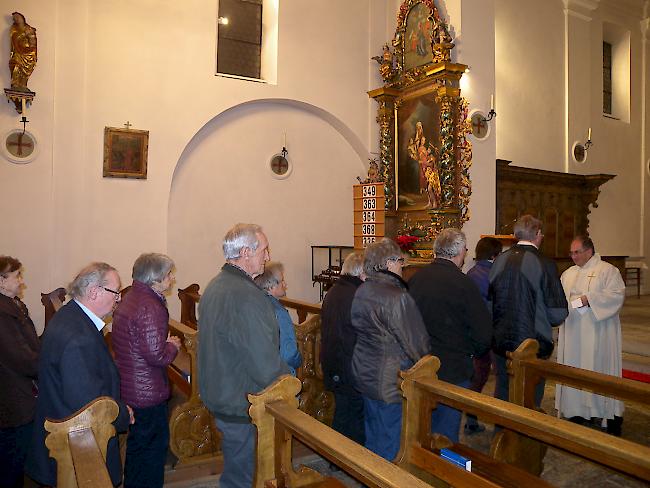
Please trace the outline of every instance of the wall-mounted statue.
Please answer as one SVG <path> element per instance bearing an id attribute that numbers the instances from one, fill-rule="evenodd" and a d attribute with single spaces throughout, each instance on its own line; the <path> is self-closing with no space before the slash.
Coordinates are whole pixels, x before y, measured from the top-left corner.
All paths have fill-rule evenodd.
<path id="1" fill-rule="evenodd" d="M 28 80 L 36 65 L 37 59 L 37 43 L 36 30 L 27 23 L 23 14 L 16 12 L 12 12 L 13 24 L 10 30 L 10 38 L 11 50 L 10 54 L 9 67 L 11 75 L 11 89 L 21 91 L 29 92 L 27 85 Z"/>

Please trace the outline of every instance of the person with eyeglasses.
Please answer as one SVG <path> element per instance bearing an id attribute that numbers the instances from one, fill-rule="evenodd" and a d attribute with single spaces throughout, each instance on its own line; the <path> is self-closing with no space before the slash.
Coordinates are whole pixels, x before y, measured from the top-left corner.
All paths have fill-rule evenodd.
<path id="1" fill-rule="evenodd" d="M 440 380 L 469 389 L 474 371 L 473 358 L 481 357 L 488 353 L 492 344 L 492 322 L 487 306 L 481 295 L 478 287 L 462 270 L 467 252 L 466 234 L 455 228 L 448 228 L 441 231 L 435 240 L 433 247 L 436 259 L 413 275 L 409 282 L 410 292 L 421 313 L 431 341 L 432 354 L 440 359 L 441 365 L 437 375 Z M 453 442 L 458 442 L 462 411 L 438 403 L 431 416 L 431 432 L 442 434 Z"/>
<path id="2" fill-rule="evenodd" d="M 619 377 L 622 377 L 622 340 L 619 313 L 625 298 L 625 284 L 618 268 L 602 260 L 596 251 L 592 239 L 580 234 L 574 238 L 570 246 L 570 255 L 575 265 L 566 270 L 560 278 L 570 307 L 568 316 L 559 330 L 557 362 L 563 364 Z M 555 406 L 561 415 L 571 421 L 579 424 L 598 423 L 610 434 L 621 436 L 622 430 L 624 403 L 614 398 L 605 397 L 588 391 L 557 385 L 556 389 Z"/>
<path id="3" fill-rule="evenodd" d="M 169 445 L 168 400 L 170 395 L 167 368 L 176 357 L 180 348 L 180 339 L 169 334 L 169 316 L 165 294 L 169 293 L 174 281 L 174 262 L 169 256 L 157 253 L 146 253 L 139 256 L 134 263 L 132 272 L 133 284 L 113 313 L 112 344 L 116 362 L 121 378 L 121 397 L 134 411 L 135 423 L 129 428 L 124 469 L 124 488 L 161 488 L 164 482 L 164 471 Z"/>
<path id="4" fill-rule="evenodd" d="M 119 405 L 119 414 L 113 424 L 118 432 L 124 432 L 133 420 L 132 410 L 120 399 L 120 376 L 103 336 L 104 318 L 110 314 L 119 300 L 120 278 L 115 268 L 105 263 L 92 263 L 81 270 L 66 290 L 72 299 L 60 308 L 52 318 L 41 338 L 41 351 L 38 370 L 39 386 L 31 448 L 27 458 L 26 471 L 29 476 L 43 485 L 56 486 L 57 476 L 56 462 L 49 455 L 45 442 L 46 432 L 43 424 L 46 418 L 60 420 L 73 414 L 100 396 L 109 396 Z M 112 482 L 116 486 L 122 482 L 122 470 L 117 435 L 109 440 L 106 455 L 106 465 Z"/>
<path id="5" fill-rule="evenodd" d="M 352 357 L 351 370 L 354 386 L 361 395 L 364 403 L 365 447 L 391 462 L 399 451 L 402 413 L 402 396 L 398 386 L 398 371 L 409 368 L 430 351 L 430 340 L 420 313 L 413 299 L 408 292 L 408 286 L 402 278 L 404 259 L 396 242 L 385 238 L 369 245 L 365 250 L 363 267 L 367 278 L 358 288 L 352 301 L 351 324 L 357 338 Z"/>

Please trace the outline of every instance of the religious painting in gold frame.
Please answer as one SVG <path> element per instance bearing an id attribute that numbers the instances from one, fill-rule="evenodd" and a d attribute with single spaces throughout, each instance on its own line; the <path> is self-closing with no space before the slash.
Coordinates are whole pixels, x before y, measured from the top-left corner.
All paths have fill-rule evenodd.
<path id="1" fill-rule="evenodd" d="M 147 175 L 148 143 L 149 135 L 149 131 L 141 130 L 105 127 L 104 136 L 104 152 L 103 177 L 112 177 L 142 179 L 146 179 Z"/>
<path id="2" fill-rule="evenodd" d="M 410 10 L 406 19 L 404 38 L 404 69 L 407 70 L 430 63 L 433 57 L 431 42 L 433 23 L 433 19 L 431 10 L 425 3 L 416 3 Z"/>
<path id="3" fill-rule="evenodd" d="M 441 188 L 439 174 L 440 144 L 440 107 L 436 99 L 436 93 L 432 91 L 421 95 L 401 100 L 396 109 L 396 159 L 397 209 L 403 211 L 413 211 L 435 209 L 441 207 Z"/>

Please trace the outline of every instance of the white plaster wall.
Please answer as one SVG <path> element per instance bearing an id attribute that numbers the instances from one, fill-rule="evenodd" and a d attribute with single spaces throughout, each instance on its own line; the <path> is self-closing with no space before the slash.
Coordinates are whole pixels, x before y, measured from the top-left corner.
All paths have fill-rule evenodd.
<path id="1" fill-rule="evenodd" d="M 512 160 L 514 165 L 558 171 L 564 171 L 564 17 L 561 0 L 500 0 L 495 3 L 495 51 L 496 87 L 495 104 L 498 115 L 497 158 Z"/>
<path id="2" fill-rule="evenodd" d="M 0 178 L 12 204 L 5 226 L 13 231 L 1 233 L 0 250 L 18 256 L 24 262 L 28 287 L 25 298 L 38 325 L 43 326 L 39 293 L 67 283 L 82 265 L 92 260 L 105 260 L 117 267 L 125 284 L 130 282 L 132 261 L 143 251 L 168 252 L 168 207 L 174 169 L 188 143 L 203 126 L 220 113 L 249 100 L 277 98 L 307 102 L 339 122 L 336 132 L 345 136 L 325 138 L 331 145 L 321 145 L 322 135 L 304 130 L 309 124 L 295 123 L 287 139 L 317 145 L 324 156 L 339 157 L 349 173 L 362 174 L 371 142 L 369 116 L 372 106 L 365 93 L 369 87 L 371 61 L 378 46 L 370 46 L 370 0 L 334 0 L 323 3 L 282 0 L 279 12 L 278 85 L 245 82 L 214 76 L 214 53 L 216 2 L 209 0 L 189 0 L 181 3 L 169 0 L 110 0 L 99 2 L 87 0 L 23 1 L 18 5 L 2 0 L 3 12 L 22 11 L 39 34 L 39 61 L 29 86 L 38 93 L 29 128 L 39 135 L 41 154 L 31 165 L 20 167 L 1 161 Z M 145 181 L 102 178 L 103 132 L 105 126 L 121 127 L 128 119 L 134 128 L 150 130 L 148 177 Z M 257 140 L 260 153 L 271 154 L 279 149 L 279 138 L 266 137 L 278 122 L 268 118 L 253 131 L 239 135 L 239 144 L 246 146 Z M 16 126 L 17 115 L 7 105 L 0 112 L 0 128 L 4 131 Z M 252 219 L 264 225 L 276 213 L 264 204 Z M 333 215 L 348 209 L 351 198 L 330 200 Z M 230 185 L 225 200 L 239 201 L 247 189 Z M 321 200 L 308 201 L 308 212 L 323 208 Z M 8 70 L 1 70 L 4 84 L 8 86 Z M 217 256 L 202 266 L 215 268 Z M 347 173 L 342 188 L 352 186 Z M 5 38 L 11 21 L 5 16 Z"/>

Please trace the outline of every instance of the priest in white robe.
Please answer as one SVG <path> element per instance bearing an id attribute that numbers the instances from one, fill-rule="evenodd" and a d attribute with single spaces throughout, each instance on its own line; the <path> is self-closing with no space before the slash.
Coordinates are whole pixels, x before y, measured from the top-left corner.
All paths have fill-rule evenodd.
<path id="1" fill-rule="evenodd" d="M 561 275 L 561 280 L 569 306 L 569 316 L 559 330 L 557 362 L 563 364 L 619 377 L 622 375 L 622 345 L 620 320 L 618 315 L 625 299 L 625 284 L 618 269 L 605 261 L 595 251 L 593 243 L 589 237 L 579 236 L 571 242 L 570 254 L 575 264 Z M 602 419 L 602 427 L 606 426 L 609 433 L 620 436 L 624 406 L 623 402 L 586 391 L 558 385 L 556 389 L 555 407 L 562 416 L 578 423 L 585 423 L 592 419 Z"/>

